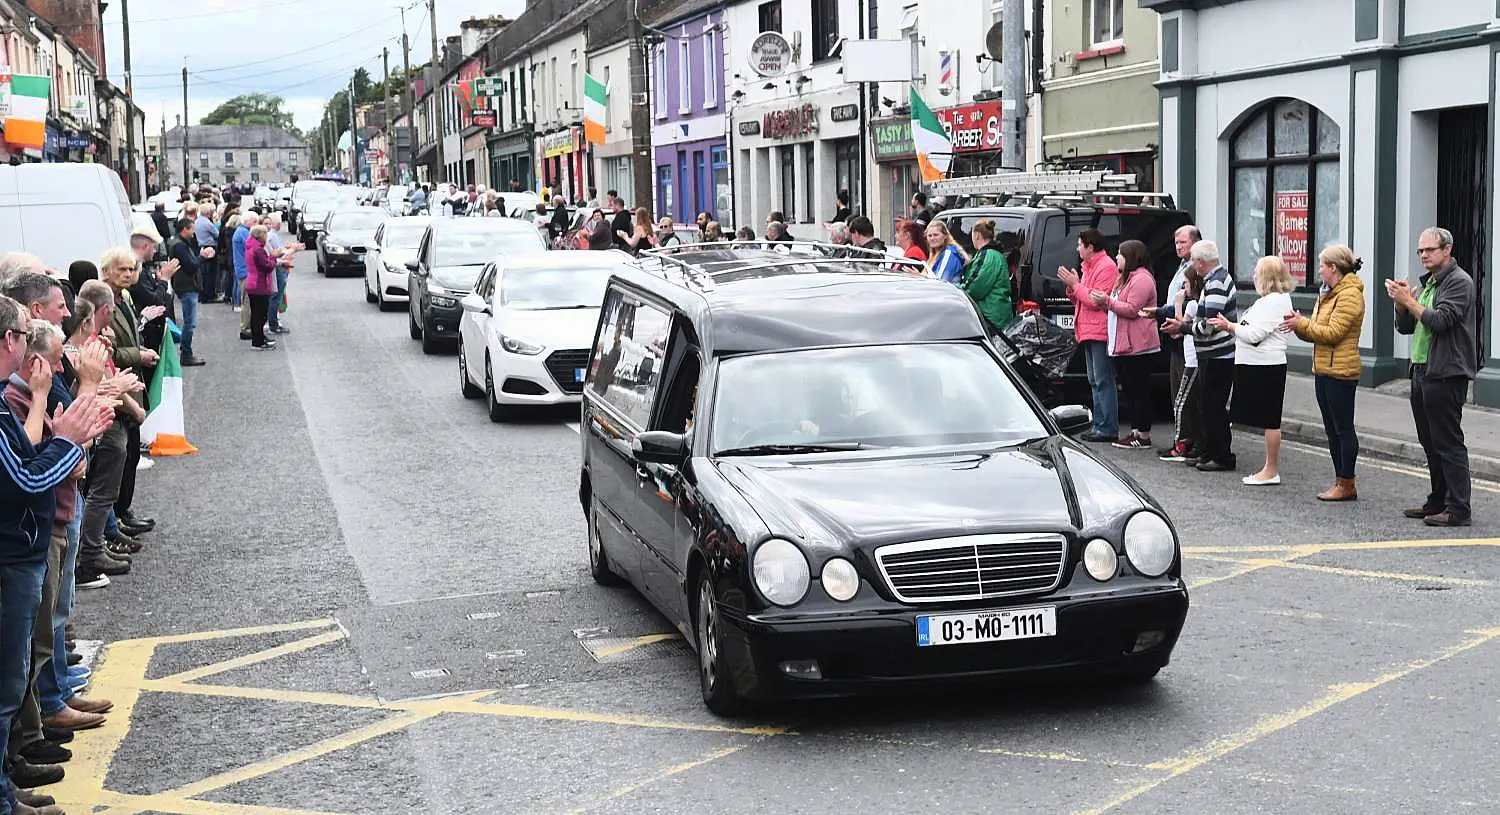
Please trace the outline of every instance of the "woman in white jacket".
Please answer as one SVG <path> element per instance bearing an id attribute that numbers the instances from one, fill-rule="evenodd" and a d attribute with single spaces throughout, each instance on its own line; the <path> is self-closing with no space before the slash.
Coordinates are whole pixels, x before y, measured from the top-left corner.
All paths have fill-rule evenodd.
<path id="1" fill-rule="evenodd" d="M 1266 447 L 1265 464 L 1258 473 L 1243 477 L 1242 483 L 1251 486 L 1277 485 L 1281 483 L 1278 466 L 1281 440 L 1281 423 L 1287 370 L 1286 335 L 1279 326 L 1292 307 L 1290 294 L 1295 285 L 1283 260 L 1276 256 L 1266 256 L 1257 261 L 1254 274 L 1254 283 L 1259 299 L 1242 313 L 1239 323 L 1230 323 L 1219 315 L 1209 321 L 1216 328 L 1233 333 L 1236 339 L 1235 358 L 1235 375 L 1230 414 L 1232 425 L 1263 429 Z"/>

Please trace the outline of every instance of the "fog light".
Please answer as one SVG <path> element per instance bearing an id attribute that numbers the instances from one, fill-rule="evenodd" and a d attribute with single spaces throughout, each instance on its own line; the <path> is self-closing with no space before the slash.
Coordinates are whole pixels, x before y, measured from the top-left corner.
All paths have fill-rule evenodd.
<path id="1" fill-rule="evenodd" d="M 822 679 L 821 668 L 816 660 L 804 660 L 800 661 L 787 661 L 780 663 L 780 668 L 783 673 L 792 678 L 818 680 Z"/>
<path id="2" fill-rule="evenodd" d="M 1107 541 L 1095 538 L 1087 544 L 1084 551 L 1083 560 L 1086 569 L 1090 576 L 1099 581 L 1107 581 L 1114 577 L 1118 570 L 1118 556 L 1112 545 Z"/>
<path id="3" fill-rule="evenodd" d="M 1131 651 L 1133 653 L 1143 651 L 1158 646 L 1165 640 L 1166 634 L 1162 631 L 1149 631 L 1139 633 L 1136 639 L 1134 646 Z"/>

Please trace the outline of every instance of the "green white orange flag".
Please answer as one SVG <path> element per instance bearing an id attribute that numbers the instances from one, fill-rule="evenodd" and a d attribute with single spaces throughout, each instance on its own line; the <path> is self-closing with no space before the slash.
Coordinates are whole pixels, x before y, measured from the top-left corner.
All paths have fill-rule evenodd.
<path id="1" fill-rule="evenodd" d="M 588 143 L 602 145 L 605 141 L 605 128 L 608 91 L 606 85 L 591 75 L 585 73 L 584 80 L 583 124 L 585 138 Z"/>
<path id="2" fill-rule="evenodd" d="M 51 77 L 46 76 L 0 73 L 0 117 L 4 124 L 4 141 L 18 147 L 44 148 L 46 121 L 49 106 Z"/>
<path id="3" fill-rule="evenodd" d="M 188 442 L 185 433 L 185 423 L 182 370 L 176 343 L 169 332 L 164 332 L 159 354 L 160 358 L 148 391 L 150 410 L 140 428 L 142 442 L 150 445 L 150 451 L 152 456 L 172 456 L 198 453 L 198 449 Z"/>
<path id="4" fill-rule="evenodd" d="M 952 143 L 938 118 L 922 99 L 914 86 L 910 92 L 911 132 L 923 181 L 928 182 L 944 179 L 951 162 L 953 150 Z"/>

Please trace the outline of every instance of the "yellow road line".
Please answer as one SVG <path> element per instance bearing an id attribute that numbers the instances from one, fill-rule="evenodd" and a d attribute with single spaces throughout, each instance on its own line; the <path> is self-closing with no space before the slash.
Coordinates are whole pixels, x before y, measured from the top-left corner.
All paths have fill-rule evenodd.
<path id="1" fill-rule="evenodd" d="M 120 746 L 129 732 L 140 692 L 136 679 L 144 675 L 155 648 L 151 643 L 139 641 L 124 641 L 107 646 L 101 663 L 92 677 L 91 696 L 114 702 L 107 721 L 102 727 L 79 738 L 70 746 L 74 755 L 64 779 L 46 791 L 65 804 L 84 804 L 95 800 L 103 793 L 107 773 Z"/>
<path id="2" fill-rule="evenodd" d="M 371 709 L 412 710 L 417 703 L 387 704 L 375 698 L 340 693 L 298 691 L 285 689 L 257 688 L 222 685 L 205 685 L 157 680 L 144 680 L 139 683 L 141 690 L 170 693 L 308 704 L 327 706 Z"/>
<path id="3" fill-rule="evenodd" d="M 119 641 L 113 645 L 128 643 L 146 643 L 155 645 L 187 643 L 272 633 L 278 633 L 331 627 L 338 624 L 332 619 L 317 619 L 317 620 L 256 626 L 150 637 Z"/>
<path id="4" fill-rule="evenodd" d="M 1478 632 L 1469 639 L 1440 651 L 1436 655 L 1409 663 L 1369 681 L 1334 685 L 1327 694 L 1303 706 L 1264 718 L 1245 730 L 1219 738 L 1189 750 L 1177 758 L 1151 765 L 1167 771 L 1162 777 L 1145 782 L 1095 808 L 1080 811 L 1074 815 L 1100 815 L 1132 801 L 1179 777 L 1250 745 L 1266 737 L 1291 727 L 1335 706 L 1500 638 L 1500 627 Z"/>
<path id="5" fill-rule="evenodd" d="M 344 636 L 342 629 L 336 629 L 281 645 L 175 674 L 155 680 L 159 682 L 191 682 L 240 668 L 246 667 L 343 640 Z"/>
<path id="6" fill-rule="evenodd" d="M 1403 550 L 1408 549 L 1487 547 L 1500 547 L 1500 538 L 1467 538 L 1445 539 L 1428 539 L 1385 541 L 1365 541 L 1338 543 L 1240 546 L 1186 546 L 1181 549 L 1184 555 L 1268 553 L 1289 553 L 1305 556 L 1330 552 Z"/>
<path id="7" fill-rule="evenodd" d="M 629 795 L 649 785 L 715 761 L 738 752 L 749 745 L 738 744 L 716 750 L 700 758 L 673 766 L 648 777 L 616 789 L 602 798 L 590 804 L 567 811 L 566 815 L 580 815 L 610 802 Z"/>
<path id="8" fill-rule="evenodd" d="M 212 801 L 202 801 L 165 795 L 137 795 L 105 791 L 93 802 L 94 806 L 106 806 L 111 808 L 98 811 L 97 815 L 135 815 L 140 812 L 153 811 L 169 813 L 176 815 L 338 815 L 334 813 L 315 810 L 249 805 Z"/>
<path id="9" fill-rule="evenodd" d="M 641 728 L 697 732 L 726 733 L 757 736 L 775 736 L 790 735 L 792 731 L 786 727 L 768 726 L 754 726 L 740 727 L 716 724 L 674 721 L 627 714 L 614 714 L 498 703 L 467 702 L 443 706 L 445 712 L 479 714 L 507 718 L 606 724 Z"/>
<path id="10" fill-rule="evenodd" d="M 593 654 L 597 660 L 602 661 L 641 647 L 663 641 L 681 639 L 680 635 L 672 633 L 641 636 L 625 642 L 603 648 L 593 649 Z"/>
<path id="11" fill-rule="evenodd" d="M 1422 582 L 1443 583 L 1464 586 L 1493 586 L 1495 581 L 1469 578 L 1460 578 L 1356 569 L 1275 559 L 1248 559 L 1207 555 L 1192 555 L 1192 559 L 1216 562 L 1311 571 L 1328 574 L 1409 582 Z"/>
<path id="12" fill-rule="evenodd" d="M 1266 569 L 1278 564 L 1290 562 L 1315 553 L 1314 549 L 1308 546 L 1294 546 L 1283 549 L 1284 558 L 1275 559 L 1262 559 L 1257 562 L 1241 561 L 1239 566 L 1222 575 L 1213 575 L 1197 579 L 1191 579 L 1187 581 L 1188 588 L 1194 590 Z M 1185 546 L 1182 551 L 1185 558 L 1201 557 L 1196 553 L 1190 553 L 1189 548 Z"/>

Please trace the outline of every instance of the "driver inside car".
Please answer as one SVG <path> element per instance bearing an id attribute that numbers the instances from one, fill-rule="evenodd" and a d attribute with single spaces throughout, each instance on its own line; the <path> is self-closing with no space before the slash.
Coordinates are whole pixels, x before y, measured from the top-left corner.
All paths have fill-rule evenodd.
<path id="1" fill-rule="evenodd" d="M 797 424 L 798 436 L 822 441 L 846 439 L 853 426 L 852 401 L 845 383 L 841 380 L 815 380 L 807 387 L 804 416 Z"/>

